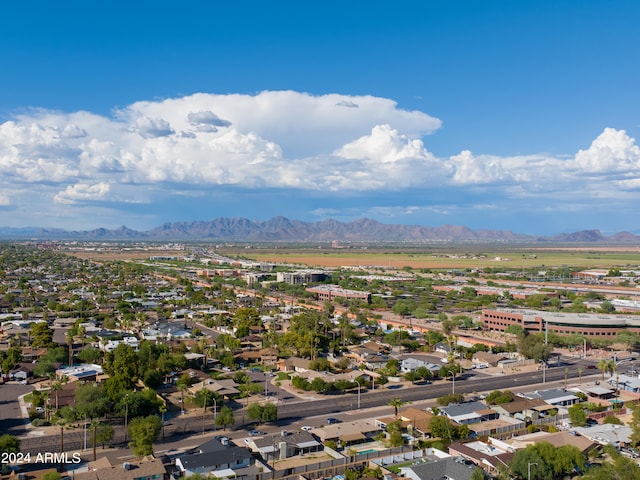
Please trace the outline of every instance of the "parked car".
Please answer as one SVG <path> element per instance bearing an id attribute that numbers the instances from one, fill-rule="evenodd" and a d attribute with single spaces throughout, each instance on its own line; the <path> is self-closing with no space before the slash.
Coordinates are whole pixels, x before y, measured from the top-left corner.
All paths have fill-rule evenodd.
<path id="1" fill-rule="evenodd" d="M 598 368 L 594 365 L 588 365 L 587 364 L 586 369 L 594 370 L 592 369 L 596 369 Z"/>
<path id="2" fill-rule="evenodd" d="M 307 431 L 307 432 L 312 430 L 315 427 L 309 426 L 304 426 L 300 427 L 302 431 Z"/>
<path id="3" fill-rule="evenodd" d="M 329 417 L 328 419 L 327 417 L 327 423 L 330 424 L 334 424 L 341 423 L 341 420 L 338 419 L 333 417 Z"/>
<path id="4" fill-rule="evenodd" d="M 250 432 L 249 430 L 249 435 L 254 436 L 265 435 L 266 433 L 262 431 L 258 430 L 251 430 Z"/>

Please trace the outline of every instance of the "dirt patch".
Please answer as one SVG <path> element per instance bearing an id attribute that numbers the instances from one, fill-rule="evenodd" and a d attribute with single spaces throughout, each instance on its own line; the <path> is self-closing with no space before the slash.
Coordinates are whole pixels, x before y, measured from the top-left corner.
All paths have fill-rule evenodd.
<path id="1" fill-rule="evenodd" d="M 106 261 L 118 261 L 141 260 L 148 259 L 153 256 L 165 256 L 169 257 L 176 256 L 184 256 L 186 252 L 182 251 L 156 250 L 132 251 L 124 250 L 126 251 L 68 251 L 63 253 L 85 260 Z"/>

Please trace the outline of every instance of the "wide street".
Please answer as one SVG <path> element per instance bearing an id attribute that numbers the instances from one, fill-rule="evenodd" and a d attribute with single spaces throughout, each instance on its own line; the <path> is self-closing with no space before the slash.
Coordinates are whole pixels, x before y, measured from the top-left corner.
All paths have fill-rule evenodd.
<path id="1" fill-rule="evenodd" d="M 26 431 L 25 424 L 26 420 L 23 417 L 18 400 L 18 397 L 27 393 L 33 390 L 32 386 L 22 384 L 15 381 L 0 384 L 0 434 L 8 433 L 17 436 L 24 434 Z"/>
<path id="2" fill-rule="evenodd" d="M 467 394 L 487 392 L 495 390 L 540 390 L 564 385 L 565 375 L 570 385 L 598 381 L 602 377 L 599 371 L 585 369 L 586 365 L 594 364 L 591 360 L 564 357 L 558 365 L 549 367 L 544 373 L 540 370 L 504 375 L 499 374 L 487 375 L 476 369 L 455 380 L 439 380 L 430 384 L 376 387 L 374 391 L 362 389 L 359 396 L 357 390 L 341 395 L 327 395 L 317 394 L 305 399 L 290 399 L 278 402 L 278 421 L 276 425 L 263 427 L 268 430 L 278 430 L 291 425 L 295 427 L 310 422 L 314 427 L 326 423 L 325 415 L 346 419 L 355 414 L 372 408 L 387 406 L 390 400 L 398 398 L 405 402 L 417 403 L 431 401 L 449 393 L 460 393 Z M 197 411 L 186 415 L 179 415 L 167 422 L 164 433 L 165 443 L 187 439 L 191 436 L 214 431 L 213 416 L 210 411 L 205 415 Z M 21 449 L 25 452 L 60 451 L 60 431 L 56 428 L 49 427 L 45 429 L 32 430 L 30 434 L 21 436 Z M 63 436 L 63 446 L 65 450 L 80 450 L 91 445 L 91 430 L 78 429 L 65 430 Z M 234 429 L 244 431 L 245 427 L 251 424 L 246 415 L 246 406 L 234 411 L 235 423 Z M 125 446 L 124 425 L 115 425 L 114 445 Z"/>

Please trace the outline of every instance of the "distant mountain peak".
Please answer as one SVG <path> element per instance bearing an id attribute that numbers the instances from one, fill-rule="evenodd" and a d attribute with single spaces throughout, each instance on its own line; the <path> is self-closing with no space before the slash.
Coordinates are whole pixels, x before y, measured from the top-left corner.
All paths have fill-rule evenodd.
<path id="1" fill-rule="evenodd" d="M 256 221 L 241 217 L 222 218 L 206 221 L 167 222 L 149 231 L 137 231 L 124 226 L 112 230 L 101 228 L 84 231 L 68 231 L 57 229 L 27 228 L 20 229 L 0 228 L 0 238 L 9 239 L 35 238 L 40 239 L 71 239 L 80 240 L 201 241 L 288 242 L 329 242 L 334 240 L 348 242 L 394 242 L 417 243 L 441 242 L 476 243 L 510 242 L 529 243 L 546 242 L 565 243 L 640 244 L 640 236 L 627 232 L 621 232 L 611 236 L 605 236 L 597 229 L 546 237 L 518 234 L 510 231 L 485 229 L 473 230 L 467 227 L 449 224 L 436 227 L 393 224 L 385 224 L 369 218 L 363 217 L 351 222 L 343 222 L 333 219 L 311 222 L 290 219 L 283 216 L 277 216 L 265 221 Z"/>

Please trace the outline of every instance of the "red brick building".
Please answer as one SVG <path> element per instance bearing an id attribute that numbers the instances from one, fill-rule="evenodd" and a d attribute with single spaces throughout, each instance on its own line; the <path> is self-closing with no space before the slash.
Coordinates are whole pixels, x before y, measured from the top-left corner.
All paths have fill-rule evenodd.
<path id="1" fill-rule="evenodd" d="M 548 331 L 562 335 L 579 334 L 594 337 L 614 337 L 618 331 L 625 330 L 640 333 L 640 316 L 572 313 L 550 312 L 521 309 L 482 309 L 481 321 L 487 330 L 504 332 L 511 325 L 518 325 L 527 331 L 534 333 Z"/>

